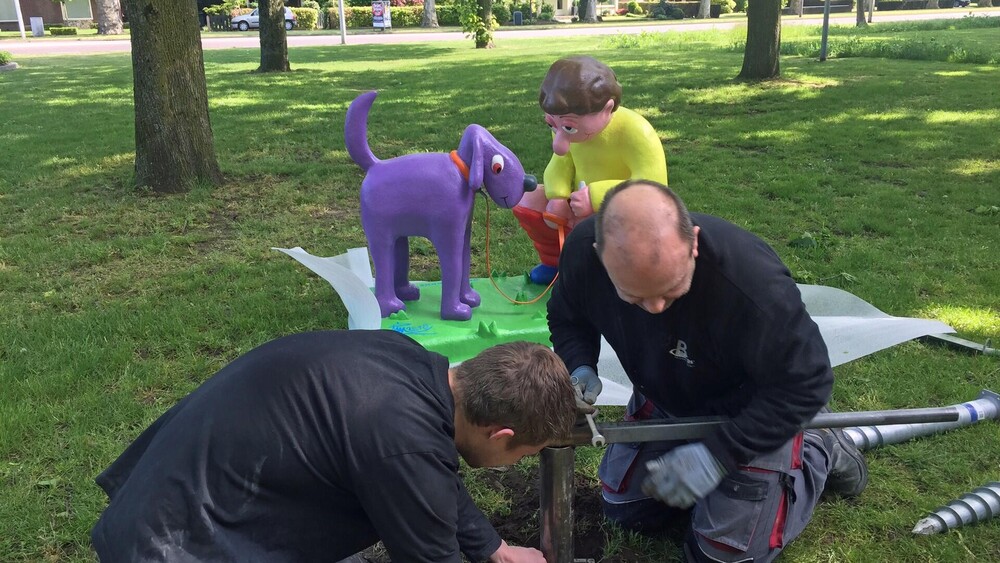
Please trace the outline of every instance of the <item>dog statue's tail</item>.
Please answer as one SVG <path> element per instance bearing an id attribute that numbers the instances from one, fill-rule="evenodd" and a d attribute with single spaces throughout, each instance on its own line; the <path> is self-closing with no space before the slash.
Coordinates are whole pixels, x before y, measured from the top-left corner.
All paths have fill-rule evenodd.
<path id="1" fill-rule="evenodd" d="M 370 149 L 367 139 L 367 118 L 377 94 L 374 90 L 359 95 L 350 105 L 346 114 L 344 135 L 347 150 L 352 159 L 365 171 L 379 162 Z"/>

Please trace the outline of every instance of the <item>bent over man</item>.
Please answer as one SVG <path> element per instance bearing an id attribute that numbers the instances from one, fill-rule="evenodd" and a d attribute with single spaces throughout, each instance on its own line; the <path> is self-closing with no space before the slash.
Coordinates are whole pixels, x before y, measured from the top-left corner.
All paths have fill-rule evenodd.
<path id="1" fill-rule="evenodd" d="M 827 349 L 815 323 L 808 315 L 795 282 L 774 251 L 759 238 L 717 217 L 688 213 L 682 201 L 664 184 L 644 180 L 623 182 L 608 193 L 597 216 L 579 224 L 567 238 L 547 314 L 553 342 L 585 398 L 592 402 L 600 391 L 596 368 L 602 334 L 614 349 L 635 389 L 626 412 L 629 419 L 724 415 L 732 420 L 701 441 L 612 444 L 599 467 L 606 516 L 624 527 L 642 532 L 655 531 L 679 511 L 693 507 L 684 550 L 689 561 L 770 561 L 804 529 L 823 490 L 849 496 L 860 494 L 867 484 L 867 468 L 863 457 L 841 430 L 800 431 L 827 403 L 834 383 Z"/>
<path id="2" fill-rule="evenodd" d="M 576 418 L 575 396 L 563 363 L 547 347 L 521 342 L 496 346 L 452 369 L 445 358 L 394 331 L 355 331 L 301 333 L 265 343 L 229 364 L 156 420 L 97 480 L 111 500 L 92 532 L 92 543 L 104 562 L 181 561 L 305 562 L 341 560 L 382 540 L 394 562 L 459 562 L 463 553 L 472 561 L 544 563 L 540 551 L 506 545 L 472 501 L 458 472 L 460 454 L 472 467 L 508 465 L 567 435 Z"/>

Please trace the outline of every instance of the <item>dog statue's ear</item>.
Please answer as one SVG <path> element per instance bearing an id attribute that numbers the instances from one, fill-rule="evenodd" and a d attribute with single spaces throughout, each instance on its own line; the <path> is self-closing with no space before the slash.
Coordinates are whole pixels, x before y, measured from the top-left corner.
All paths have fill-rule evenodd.
<path id="1" fill-rule="evenodd" d="M 484 170 L 486 165 L 484 162 L 484 136 L 488 134 L 485 129 L 480 126 L 473 124 L 468 127 L 467 130 L 471 137 L 472 153 L 472 158 L 467 164 L 469 168 L 469 187 L 473 190 L 477 190 L 484 184 Z"/>

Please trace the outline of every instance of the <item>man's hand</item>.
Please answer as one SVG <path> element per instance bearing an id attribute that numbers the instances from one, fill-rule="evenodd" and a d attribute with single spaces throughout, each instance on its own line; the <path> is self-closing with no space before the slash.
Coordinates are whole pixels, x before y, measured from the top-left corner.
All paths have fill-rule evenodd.
<path id="1" fill-rule="evenodd" d="M 503 540 L 498 550 L 488 559 L 492 563 L 546 563 L 542 552 L 536 549 L 523 547 L 510 546 Z"/>
<path id="2" fill-rule="evenodd" d="M 588 404 L 593 405 L 602 390 L 602 384 L 594 368 L 587 365 L 583 365 L 576 368 L 571 375 L 571 384 L 578 390 L 584 401 Z"/>
<path id="3" fill-rule="evenodd" d="M 641 487 L 643 492 L 673 507 L 684 509 L 690 507 L 717 487 L 725 475 L 723 467 L 702 443 L 681 445 L 657 459 L 647 462 L 646 466 L 649 473 Z"/>
<path id="4" fill-rule="evenodd" d="M 589 192 L 589 187 L 585 182 L 581 181 L 577 190 L 572 193 L 569 198 L 569 207 L 577 219 L 582 219 L 592 215 L 594 211 Z"/>

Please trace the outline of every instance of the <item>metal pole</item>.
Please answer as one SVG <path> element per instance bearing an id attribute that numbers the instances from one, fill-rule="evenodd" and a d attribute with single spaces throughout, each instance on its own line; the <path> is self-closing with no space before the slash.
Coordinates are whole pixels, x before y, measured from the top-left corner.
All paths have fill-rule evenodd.
<path id="1" fill-rule="evenodd" d="M 875 2 L 875 0 L 867 0 L 870 2 L 869 7 L 868 19 L 868 23 L 872 23 L 873 19 L 873 14 Z"/>
<path id="2" fill-rule="evenodd" d="M 728 417 L 684 417 L 673 419 L 661 419 L 633 422 L 606 423 L 597 426 L 606 444 L 624 442 L 641 442 L 697 439 L 706 437 L 719 427 L 731 423 Z M 803 426 L 804 429 L 815 428 L 843 428 L 855 426 L 942 422 L 954 422 L 961 419 L 960 404 L 947 407 L 830 413 L 819 414 Z M 569 445 L 591 445 L 594 435 L 588 426 L 575 428 Z"/>
<path id="3" fill-rule="evenodd" d="M 820 62 L 824 62 L 827 58 L 828 35 L 829 23 L 831 0 L 825 0 L 824 6 L 822 31 L 821 50 L 819 60 Z"/>
<path id="4" fill-rule="evenodd" d="M 540 547 L 547 563 L 573 563 L 574 558 L 573 541 L 573 524 L 572 503 L 574 492 L 573 480 L 574 476 L 575 452 L 574 447 L 549 447 L 542 450 L 540 456 Z"/>
<path id="5" fill-rule="evenodd" d="M 344 9 L 344 0 L 339 0 L 339 17 L 341 40 L 341 44 L 346 44 L 346 23 Z"/>
<path id="6" fill-rule="evenodd" d="M 843 429 L 860 450 L 869 450 L 880 446 L 899 443 L 921 436 L 929 435 L 973 424 L 981 420 L 1000 419 L 1000 395 L 988 390 L 983 390 L 977 400 L 967 402 L 957 406 L 959 417 L 957 421 L 951 422 L 900 424 L 877 426 L 867 426 Z"/>
<path id="7" fill-rule="evenodd" d="M 683 418 L 587 425 L 575 428 L 570 440 L 571 444 L 543 449 L 540 456 L 541 549 L 548 563 L 573 563 L 573 525 L 572 510 L 574 466 L 574 449 L 570 445 L 591 445 L 600 435 L 605 443 L 662 441 L 704 438 L 720 426 L 730 423 L 730 419 L 725 417 L 683 417 Z M 962 421 L 997 417 L 1000 401 L 996 393 L 984 389 L 976 401 L 946 407 L 833 413 L 820 413 L 802 428 L 844 428 L 863 425 L 912 425 L 922 423 L 928 428 L 939 425 L 930 423 L 950 423 L 949 428 L 969 424 Z"/>
<path id="8" fill-rule="evenodd" d="M 13 0 L 14 5 L 20 33 L 22 40 L 26 40 L 25 28 L 24 26 L 23 17 L 20 5 L 20 0 Z"/>

